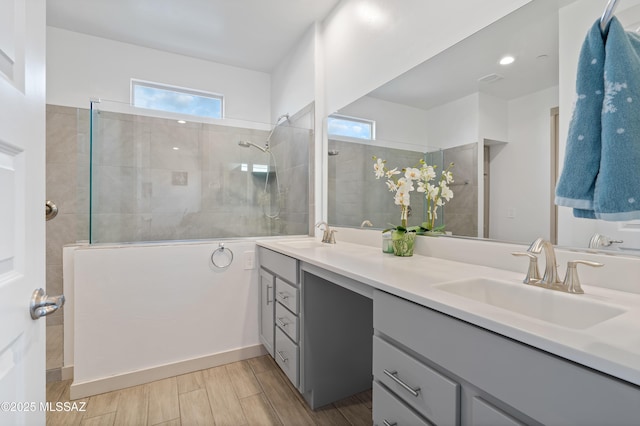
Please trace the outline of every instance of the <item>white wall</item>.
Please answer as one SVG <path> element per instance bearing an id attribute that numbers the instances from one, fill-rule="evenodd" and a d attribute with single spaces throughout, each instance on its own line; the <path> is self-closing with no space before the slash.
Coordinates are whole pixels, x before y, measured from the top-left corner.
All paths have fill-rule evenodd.
<path id="1" fill-rule="evenodd" d="M 479 129 L 479 93 L 473 94 L 431 109 L 427 111 L 427 139 L 430 146 L 435 146 L 443 149 L 477 142 Z"/>
<path id="2" fill-rule="evenodd" d="M 371 145 L 379 144 L 383 146 L 415 150 L 428 151 L 430 146 L 427 139 L 427 133 L 428 129 L 426 120 L 427 114 L 425 110 L 383 100 L 368 96 L 365 96 L 337 111 L 344 115 L 368 119 L 376 121 L 376 141 L 371 141 Z"/>
<path id="3" fill-rule="evenodd" d="M 133 45 L 54 28 L 47 27 L 47 103 L 72 107 L 89 108 L 89 98 L 94 97 L 128 103 L 130 99 L 130 79 L 134 78 L 223 94 L 225 98 L 225 117 L 264 123 L 270 122 L 270 74 L 226 65 Z"/>
<path id="4" fill-rule="evenodd" d="M 374 89 L 490 24 L 528 2 L 530 0 L 512 0 L 468 1 L 463 2 L 410 0 L 397 1 L 375 0 L 364 2 L 357 0 L 342 0 L 324 22 L 323 38 L 325 43 L 326 101 L 326 112 L 331 113 L 363 96 Z"/>
<path id="5" fill-rule="evenodd" d="M 271 121 L 275 122 L 280 115 L 287 113 L 292 115 L 314 101 L 316 97 L 315 90 L 315 51 L 316 25 L 312 25 L 272 72 L 271 77 Z"/>
<path id="6" fill-rule="evenodd" d="M 507 144 L 491 147 L 490 176 L 490 238 L 500 240 L 527 243 L 538 237 L 550 238 L 550 168 L 549 159 L 551 147 L 550 138 L 550 110 L 558 105 L 558 86 L 549 88 L 508 102 L 508 129 Z"/>

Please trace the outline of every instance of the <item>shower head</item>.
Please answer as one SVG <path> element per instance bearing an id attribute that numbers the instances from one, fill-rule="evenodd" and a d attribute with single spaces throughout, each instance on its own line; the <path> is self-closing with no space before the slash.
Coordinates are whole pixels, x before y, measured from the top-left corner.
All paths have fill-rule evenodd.
<path id="1" fill-rule="evenodd" d="M 266 146 L 268 147 L 272 136 L 277 127 L 284 121 L 289 121 L 289 115 L 290 114 L 286 113 L 277 118 L 276 122 L 273 129 L 271 131 L 268 136 L 266 140 Z"/>
<path id="2" fill-rule="evenodd" d="M 268 148 L 264 148 L 259 146 L 252 142 L 248 141 L 239 141 L 238 144 L 240 146 L 249 148 L 250 147 L 254 147 L 265 153 L 267 152 Z"/>

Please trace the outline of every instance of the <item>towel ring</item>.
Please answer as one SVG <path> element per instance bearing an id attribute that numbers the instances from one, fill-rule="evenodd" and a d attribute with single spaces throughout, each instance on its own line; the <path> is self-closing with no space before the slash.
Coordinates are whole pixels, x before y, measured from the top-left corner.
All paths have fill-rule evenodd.
<path id="1" fill-rule="evenodd" d="M 211 254 L 211 261 L 214 266 L 221 269 L 228 268 L 226 267 L 230 266 L 233 261 L 234 257 L 233 252 L 229 249 L 224 247 L 224 243 L 219 243 L 219 247 Z M 218 254 L 224 255 L 224 254 L 228 253 L 228 262 L 225 264 L 219 265 L 221 264 L 216 263 L 215 257 L 217 253 Z"/>

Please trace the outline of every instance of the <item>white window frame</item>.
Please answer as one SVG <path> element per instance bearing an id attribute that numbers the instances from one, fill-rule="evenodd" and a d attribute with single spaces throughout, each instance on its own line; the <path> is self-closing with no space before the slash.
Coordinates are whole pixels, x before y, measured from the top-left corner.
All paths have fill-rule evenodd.
<path id="1" fill-rule="evenodd" d="M 130 102 L 133 107 L 149 109 L 145 107 L 140 107 L 135 105 L 135 87 L 138 86 L 165 90 L 202 97 L 219 100 L 221 105 L 220 108 L 220 117 L 205 116 L 199 115 L 197 116 L 215 119 L 223 119 L 225 116 L 225 106 L 224 95 L 217 93 L 188 88 L 184 87 L 171 85 L 132 78 L 130 85 Z M 186 113 L 179 113 L 156 108 L 150 108 L 155 110 L 186 115 L 193 115 Z"/>
<path id="2" fill-rule="evenodd" d="M 371 131 L 371 138 L 363 138 L 351 136 L 347 136 L 339 134 L 327 133 L 331 136 L 335 136 L 341 138 L 346 138 L 360 140 L 368 140 L 372 141 L 376 140 L 376 121 L 374 120 L 367 119 L 356 117 L 339 114 L 330 114 L 328 118 L 334 118 L 342 120 L 349 121 L 355 123 L 360 123 L 365 125 L 369 127 Z"/>

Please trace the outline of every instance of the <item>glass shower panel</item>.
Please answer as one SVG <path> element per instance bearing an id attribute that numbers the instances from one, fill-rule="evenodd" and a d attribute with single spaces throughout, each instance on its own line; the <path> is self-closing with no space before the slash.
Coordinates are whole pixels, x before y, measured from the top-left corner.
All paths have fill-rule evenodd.
<path id="1" fill-rule="evenodd" d="M 92 135 L 90 238 L 91 243 L 104 243 L 181 240 L 300 234 L 308 234 L 309 153 L 313 135 L 312 129 L 295 127 L 294 119 L 273 128 L 271 124 L 231 120 L 212 120 L 192 121 L 193 117 L 158 116 L 156 111 L 152 112 L 109 101 L 92 104 Z M 292 190 L 301 191 L 303 196 L 294 203 L 288 202 Z M 307 201 L 303 206 L 297 205 L 305 196 Z M 264 148 L 270 134 L 269 149 Z M 294 156 L 300 163 L 291 162 Z"/>

